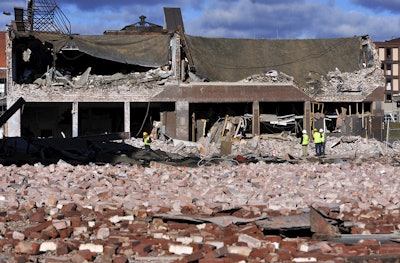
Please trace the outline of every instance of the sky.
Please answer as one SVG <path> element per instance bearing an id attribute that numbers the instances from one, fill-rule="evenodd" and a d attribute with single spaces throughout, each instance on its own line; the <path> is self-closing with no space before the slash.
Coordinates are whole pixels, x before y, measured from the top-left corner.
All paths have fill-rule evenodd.
<path id="1" fill-rule="evenodd" d="M 336 38 L 369 35 L 373 41 L 384 41 L 400 37 L 400 0 L 238 0 L 114 0 L 40 0 L 36 2 L 55 2 L 70 23 L 72 33 L 87 35 L 98 35 L 107 30 L 119 30 L 128 25 L 134 24 L 140 21 L 139 16 L 144 15 L 147 21 L 164 27 L 164 7 L 177 7 L 181 9 L 185 32 L 188 35 L 219 38 L 290 39 Z M 6 30 L 6 26 L 14 18 L 14 6 L 26 8 L 27 0 L 0 0 L 0 30 Z M 11 12 L 10 17 L 2 12 Z"/>

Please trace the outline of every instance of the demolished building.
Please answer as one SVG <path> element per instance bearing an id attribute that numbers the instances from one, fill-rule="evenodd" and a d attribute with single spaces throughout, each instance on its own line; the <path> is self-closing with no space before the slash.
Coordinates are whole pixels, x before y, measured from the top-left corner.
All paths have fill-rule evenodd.
<path id="1" fill-rule="evenodd" d="M 162 27 L 145 21 L 145 16 L 140 16 L 140 21 L 119 30 L 106 30 L 103 35 L 79 35 L 61 31 L 58 26 L 36 28 L 34 23 L 41 19 L 29 19 L 38 8 L 28 6 L 27 10 L 15 10 L 15 18 L 7 33 L 7 62 L 6 95 L 7 106 L 11 107 L 20 97 L 25 100 L 24 106 L 8 120 L 5 126 L 5 136 L 48 137 L 74 137 L 94 134 L 124 132 L 127 137 L 138 137 L 142 131 L 157 130 L 155 135 L 195 141 L 206 134 L 213 124 L 230 116 L 244 116 L 244 121 L 238 122 L 233 134 L 251 137 L 265 133 L 285 130 L 296 133 L 304 129 L 310 130 L 314 127 L 324 127 L 327 131 L 344 135 L 358 135 L 382 139 L 384 80 L 373 42 L 369 36 L 329 39 L 303 39 L 287 40 L 208 38 L 185 34 L 180 8 L 164 8 L 166 26 Z"/>

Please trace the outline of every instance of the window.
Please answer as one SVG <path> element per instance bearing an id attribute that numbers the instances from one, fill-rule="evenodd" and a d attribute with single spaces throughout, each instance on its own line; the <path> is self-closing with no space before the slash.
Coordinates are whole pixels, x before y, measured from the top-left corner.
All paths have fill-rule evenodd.
<path id="1" fill-rule="evenodd" d="M 392 100 L 392 94 L 385 94 L 385 98 L 386 96 L 385 101 L 386 102 L 391 102 Z"/>
<path id="2" fill-rule="evenodd" d="M 386 89 L 387 91 L 391 91 L 392 90 L 391 79 L 390 78 L 386 78 Z"/>
<path id="3" fill-rule="evenodd" d="M 391 60 L 391 48 L 386 48 L 386 60 Z"/>
<path id="4" fill-rule="evenodd" d="M 391 64 L 387 64 L 386 67 L 386 75 L 392 75 L 392 70 L 391 72 L 392 66 Z"/>

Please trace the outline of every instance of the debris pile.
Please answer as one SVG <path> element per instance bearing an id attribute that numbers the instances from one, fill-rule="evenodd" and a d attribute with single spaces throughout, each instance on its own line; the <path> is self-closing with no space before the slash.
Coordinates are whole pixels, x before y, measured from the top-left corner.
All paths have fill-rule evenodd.
<path id="1" fill-rule="evenodd" d="M 314 144 L 310 142 L 309 149 L 310 157 L 305 159 L 301 158 L 302 151 L 301 147 L 300 140 L 296 135 L 283 132 L 282 134 L 256 136 L 250 139 L 231 139 L 232 149 L 230 156 L 234 158 L 238 155 L 250 157 L 273 156 L 282 158 L 289 155 L 301 161 L 310 161 L 310 158 L 315 154 Z M 369 158 L 374 159 L 381 159 L 390 162 L 392 159 L 400 154 L 400 147 L 398 143 L 388 144 L 372 139 L 368 139 L 357 136 L 342 136 L 340 137 L 332 136 L 328 133 L 326 136 L 326 159 L 333 159 L 337 158 L 346 159 L 357 160 L 361 161 Z M 178 146 L 171 141 L 154 140 L 152 144 L 152 149 L 170 153 L 175 153 L 182 156 L 196 156 L 201 158 L 206 157 L 221 156 L 221 144 L 216 142 L 211 142 L 210 137 L 203 137 L 197 143 L 192 142 L 185 144 L 181 144 Z M 143 146 L 141 139 L 132 138 L 124 142 L 139 148 Z"/>
<path id="2" fill-rule="evenodd" d="M 244 83 L 251 82 L 260 82 L 279 83 L 292 83 L 294 78 L 282 72 L 278 72 L 277 70 L 271 70 L 261 74 L 252 75 L 238 82 L 246 82 Z"/>
<path id="3" fill-rule="evenodd" d="M 320 101 L 337 101 L 339 102 L 348 100 L 353 101 L 362 101 L 376 89 L 385 85 L 385 80 L 381 70 L 378 66 L 375 67 L 365 68 L 352 72 L 342 72 L 337 67 L 335 71 L 329 72 L 325 77 L 316 73 L 310 74 L 308 82 L 308 87 L 304 89 L 304 92 Z"/>
<path id="4" fill-rule="evenodd" d="M 43 165 L 2 166 L 0 170 L 0 236 L 0 262 L 152 262 L 299 262 L 328 262 L 350 260 L 359 262 L 369 259 L 392 259 L 399 254 L 400 198 L 398 188 L 397 167 L 376 162 L 351 162 L 330 163 L 306 162 L 297 164 L 261 162 L 226 166 L 217 165 L 194 167 L 174 166 L 152 161 L 148 168 L 139 164 L 97 165 L 72 165 L 61 160 L 55 164 Z M 315 209 L 319 211 L 329 231 L 323 231 L 312 222 L 316 219 L 309 214 Z"/>
<path id="5" fill-rule="evenodd" d="M 81 92 L 84 94 L 89 92 L 94 93 L 101 94 L 107 91 L 107 96 L 111 97 L 115 96 L 120 97 L 124 92 L 129 93 L 131 97 L 134 96 L 131 91 L 135 91 L 138 97 L 142 96 L 153 96 L 161 92 L 164 86 L 168 81 L 173 82 L 171 70 L 165 67 L 152 69 L 145 72 L 135 72 L 126 74 L 118 73 L 111 75 L 98 75 L 90 74 L 90 67 L 81 75 L 73 78 L 67 74 L 63 74 L 52 68 L 40 78 L 36 79 L 33 84 L 14 84 L 12 96 L 16 98 L 21 97 L 34 96 L 46 98 L 50 95 L 53 96 L 67 97 Z"/>

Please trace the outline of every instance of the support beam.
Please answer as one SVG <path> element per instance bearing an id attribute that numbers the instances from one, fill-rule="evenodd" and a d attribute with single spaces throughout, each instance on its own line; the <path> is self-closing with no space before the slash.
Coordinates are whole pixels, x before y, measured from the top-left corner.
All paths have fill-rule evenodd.
<path id="1" fill-rule="evenodd" d="M 124 132 L 129 134 L 129 138 L 130 136 L 130 103 L 129 101 L 125 101 L 124 104 Z"/>
<path id="2" fill-rule="evenodd" d="M 312 122 L 311 117 L 311 105 L 310 101 L 307 101 L 305 102 L 304 103 L 303 123 L 303 129 L 305 129 L 309 135 L 310 133 L 311 135 L 311 126 Z"/>
<path id="3" fill-rule="evenodd" d="M 177 101 L 175 104 L 177 125 L 176 126 L 176 138 L 182 140 L 189 140 L 189 111 L 189 102 L 185 101 Z"/>
<path id="4" fill-rule="evenodd" d="M 78 131 L 78 113 L 79 103 L 77 102 L 73 102 L 72 104 L 72 108 L 71 112 L 72 116 L 72 137 L 77 137 L 79 136 Z"/>
<path id="5" fill-rule="evenodd" d="M 14 109 L 13 112 L 12 116 L 8 116 L 7 125 L 7 136 L 10 137 L 20 137 L 21 135 L 21 110 L 19 106 L 16 106 L 18 107 Z M 14 104 L 19 104 L 19 103 L 7 100 L 7 109 L 12 109 Z M 20 105 L 21 107 L 23 106 L 21 105 Z"/>
<path id="6" fill-rule="evenodd" d="M 254 101 L 252 107 L 252 133 L 253 137 L 259 135 L 260 135 L 260 114 L 259 101 Z"/>

